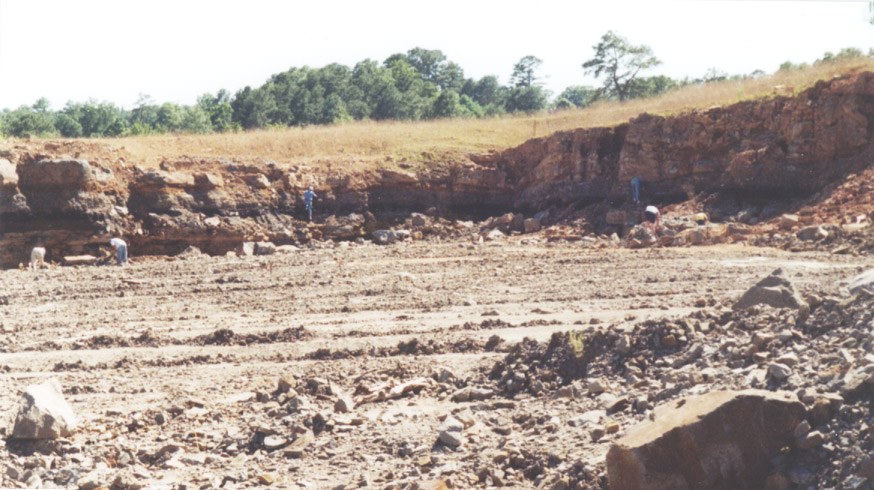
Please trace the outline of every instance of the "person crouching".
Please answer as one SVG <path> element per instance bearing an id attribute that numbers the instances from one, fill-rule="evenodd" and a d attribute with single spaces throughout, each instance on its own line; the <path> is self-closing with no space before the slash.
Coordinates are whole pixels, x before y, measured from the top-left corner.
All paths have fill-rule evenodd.
<path id="1" fill-rule="evenodd" d="M 120 238 L 115 237 L 110 240 L 110 244 L 116 252 L 117 264 L 120 266 L 127 263 L 127 246 L 125 241 Z"/>
<path id="2" fill-rule="evenodd" d="M 645 209 L 644 213 L 644 217 L 646 221 L 646 226 L 649 231 L 651 236 L 655 238 L 658 230 L 660 218 L 660 213 L 657 207 L 652 205 L 648 205 Z"/>
<path id="3" fill-rule="evenodd" d="M 39 246 L 32 248 L 30 257 L 29 268 L 30 270 L 35 271 L 39 268 L 42 268 L 45 263 L 46 248 Z"/>

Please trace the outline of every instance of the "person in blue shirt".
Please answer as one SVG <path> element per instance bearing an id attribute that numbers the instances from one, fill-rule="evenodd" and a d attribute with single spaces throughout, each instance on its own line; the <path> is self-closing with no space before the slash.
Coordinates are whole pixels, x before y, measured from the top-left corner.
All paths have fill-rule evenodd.
<path id="1" fill-rule="evenodd" d="M 311 221 L 312 219 L 312 206 L 313 198 L 317 197 L 313 190 L 311 185 L 304 194 L 305 207 L 308 213 L 308 220 Z"/>
<path id="2" fill-rule="evenodd" d="M 637 177 L 633 177 L 630 182 L 632 191 L 632 198 L 634 203 L 640 203 L 640 193 L 641 179 Z"/>

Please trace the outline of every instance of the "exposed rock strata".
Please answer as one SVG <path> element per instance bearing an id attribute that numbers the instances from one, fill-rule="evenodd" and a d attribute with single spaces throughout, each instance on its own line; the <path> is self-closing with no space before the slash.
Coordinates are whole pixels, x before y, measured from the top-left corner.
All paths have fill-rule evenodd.
<path id="1" fill-rule="evenodd" d="M 430 210 L 443 216 L 496 216 L 511 210 L 530 218 L 538 211 L 627 200 L 629 179 L 636 176 L 644 180 L 643 195 L 649 201 L 678 201 L 706 191 L 775 196 L 801 196 L 814 193 L 830 182 L 869 163 L 874 158 L 871 137 L 874 108 L 874 72 L 821 82 L 797 96 L 746 102 L 668 117 L 644 114 L 616 127 L 583 129 L 556 133 L 505 151 L 445 162 L 415 173 L 407 170 L 385 169 L 369 173 L 321 174 L 307 167 L 287 167 L 273 163 L 238 163 L 187 158 L 161 164 L 160 171 L 122 164 L 107 167 L 80 159 L 63 144 L 45 143 L 42 153 L 25 146 L 0 152 L 0 256 L 0 265 L 13 266 L 25 261 L 30 247 L 40 240 L 47 244 L 49 260 L 59 261 L 63 254 L 95 253 L 110 235 L 124 235 L 131 243 L 131 253 L 175 253 L 193 245 L 210 254 L 232 250 L 241 240 L 269 240 L 277 244 L 304 242 L 315 237 L 331 238 L 321 228 L 300 221 L 304 216 L 302 190 L 313 183 L 317 189 L 316 212 L 320 222 L 330 215 L 369 214 L 375 218 L 356 228 L 337 227 L 344 239 L 361 237 L 416 212 Z M 547 226 L 564 217 L 557 211 Z"/>

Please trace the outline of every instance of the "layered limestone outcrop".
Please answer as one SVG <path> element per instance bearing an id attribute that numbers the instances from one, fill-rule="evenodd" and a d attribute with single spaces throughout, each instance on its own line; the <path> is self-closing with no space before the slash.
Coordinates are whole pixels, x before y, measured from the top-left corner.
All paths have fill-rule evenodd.
<path id="1" fill-rule="evenodd" d="M 634 176 L 643 180 L 643 197 L 650 202 L 677 202 L 703 192 L 725 192 L 772 197 L 809 195 L 874 160 L 871 138 L 874 118 L 874 72 L 820 82 L 797 96 L 748 101 L 667 117 L 643 114 L 619 126 L 559 132 L 504 151 L 447 160 L 417 171 L 398 167 L 345 172 L 270 163 L 240 163 L 184 157 L 153 169 L 116 159 L 113 165 L 84 160 L 63 144 L 46 143 L 41 153 L 24 144 L 0 151 L 0 265 L 10 267 L 26 261 L 31 247 L 41 242 L 47 246 L 49 260 L 59 261 L 63 255 L 96 254 L 110 236 L 121 235 L 131 242 L 131 253 L 177 253 L 193 245 L 209 253 L 224 253 L 243 241 L 270 240 L 277 244 L 303 242 L 315 237 L 332 238 L 322 225 L 306 224 L 301 193 L 309 185 L 316 186 L 318 223 L 330 216 L 362 215 L 364 223 L 356 228 L 332 226 L 347 240 L 418 212 L 430 211 L 444 217 L 487 218 L 511 211 L 529 217 L 545 210 L 629 202 L 629 182 Z M 563 219 L 558 211 L 550 219 Z"/>

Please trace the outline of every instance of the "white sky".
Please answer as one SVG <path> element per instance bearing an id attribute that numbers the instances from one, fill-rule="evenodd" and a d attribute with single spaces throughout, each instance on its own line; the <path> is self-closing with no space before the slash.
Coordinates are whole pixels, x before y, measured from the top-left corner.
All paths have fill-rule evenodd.
<path id="1" fill-rule="evenodd" d="M 710 67 L 735 75 L 760 69 L 772 74 L 783 61 L 811 62 L 828 52 L 854 46 L 866 52 L 874 45 L 874 34 L 866 2 L 794 1 L 620 1 L 546 0 L 519 2 L 515 0 L 304 0 L 0 0 L 0 109 L 32 104 L 40 97 L 48 97 L 53 109 L 61 109 L 68 101 L 83 102 L 91 98 L 131 109 L 142 92 L 158 103 L 170 101 L 191 106 L 201 94 L 226 89 L 232 94 L 245 86 L 259 87 L 273 74 L 300 66 L 320 67 L 335 62 L 349 66 L 367 58 L 381 62 L 390 55 L 414 48 L 438 49 L 461 66 L 469 79 L 496 74 L 501 84 L 508 84 L 513 65 L 524 56 L 533 54 L 544 61 L 539 72 L 547 88 L 557 94 L 570 85 L 599 85 L 584 74 L 581 64 L 592 57 L 594 44 L 611 28 L 634 44 L 648 44 L 664 64 L 645 74 L 665 74 L 674 78 L 703 76 Z"/>

